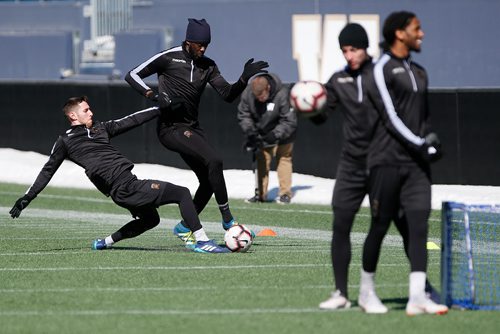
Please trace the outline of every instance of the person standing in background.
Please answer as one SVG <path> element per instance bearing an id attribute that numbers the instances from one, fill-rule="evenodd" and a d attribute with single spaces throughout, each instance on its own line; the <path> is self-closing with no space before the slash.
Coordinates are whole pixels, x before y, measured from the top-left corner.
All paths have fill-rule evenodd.
<path id="1" fill-rule="evenodd" d="M 288 88 L 283 85 L 279 77 L 275 74 L 261 74 L 254 77 L 251 83 L 242 94 L 238 109 L 238 120 L 246 139 L 245 147 L 256 155 L 257 169 L 257 193 L 246 201 L 250 203 L 267 202 L 269 174 L 272 158 L 276 157 L 279 188 L 277 202 L 281 204 L 290 204 L 292 196 L 292 162 L 293 144 L 296 135 L 297 121 L 296 113 L 290 108 Z"/>

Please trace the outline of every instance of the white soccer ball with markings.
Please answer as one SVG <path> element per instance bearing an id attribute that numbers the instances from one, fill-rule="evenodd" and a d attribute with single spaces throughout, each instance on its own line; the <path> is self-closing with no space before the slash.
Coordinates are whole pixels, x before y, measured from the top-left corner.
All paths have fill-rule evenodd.
<path id="1" fill-rule="evenodd" d="M 292 88 L 290 92 L 290 102 L 292 107 L 300 116 L 309 117 L 315 116 L 323 111 L 327 100 L 326 89 L 320 82 L 314 81 L 298 81 Z"/>
<path id="2" fill-rule="evenodd" d="M 249 249 L 252 244 L 253 240 L 252 233 L 246 226 L 239 224 L 233 226 L 226 231 L 224 238 L 225 243 L 227 248 L 234 252 L 245 252 Z"/>

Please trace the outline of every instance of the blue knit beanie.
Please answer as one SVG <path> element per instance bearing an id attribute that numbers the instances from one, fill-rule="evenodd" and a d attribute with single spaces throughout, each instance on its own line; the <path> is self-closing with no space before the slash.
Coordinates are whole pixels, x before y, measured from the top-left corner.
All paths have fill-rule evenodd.
<path id="1" fill-rule="evenodd" d="M 211 40 L 210 27 L 204 18 L 200 20 L 192 18 L 188 18 L 188 24 L 186 32 L 186 36 L 185 40 L 191 42 L 203 44 L 209 44 Z"/>

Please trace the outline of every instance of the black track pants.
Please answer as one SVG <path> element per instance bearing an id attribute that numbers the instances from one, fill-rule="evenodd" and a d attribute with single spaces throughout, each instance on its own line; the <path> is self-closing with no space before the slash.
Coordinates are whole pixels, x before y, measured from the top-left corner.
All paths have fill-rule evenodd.
<path id="1" fill-rule="evenodd" d="M 203 210 L 214 193 L 216 201 L 219 205 L 227 203 L 228 199 L 227 191 L 223 173 L 223 163 L 217 152 L 208 142 L 202 129 L 198 127 L 193 127 L 183 124 L 174 124 L 174 125 L 161 127 L 158 134 L 160 142 L 168 149 L 179 153 L 183 159 L 196 175 L 200 183 L 193 200 L 195 205 L 196 211 L 199 213 Z"/>

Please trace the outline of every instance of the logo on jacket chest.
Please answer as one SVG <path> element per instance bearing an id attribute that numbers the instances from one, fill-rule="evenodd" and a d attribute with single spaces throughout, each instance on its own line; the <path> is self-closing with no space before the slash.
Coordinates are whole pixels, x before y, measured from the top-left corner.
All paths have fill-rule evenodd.
<path id="1" fill-rule="evenodd" d="M 396 67 L 392 69 L 392 73 L 395 74 L 399 74 L 404 73 L 407 71 L 402 67 Z"/>
<path id="2" fill-rule="evenodd" d="M 354 78 L 350 77 L 339 77 L 338 79 L 337 77 L 337 82 L 340 84 L 352 83 L 354 82 Z"/>
<path id="3" fill-rule="evenodd" d="M 172 58 L 172 61 L 175 62 L 181 63 L 185 63 L 187 62 L 183 59 Z"/>

